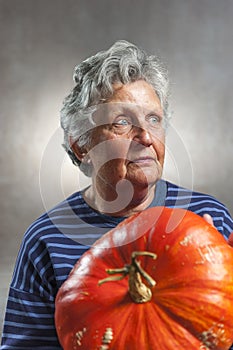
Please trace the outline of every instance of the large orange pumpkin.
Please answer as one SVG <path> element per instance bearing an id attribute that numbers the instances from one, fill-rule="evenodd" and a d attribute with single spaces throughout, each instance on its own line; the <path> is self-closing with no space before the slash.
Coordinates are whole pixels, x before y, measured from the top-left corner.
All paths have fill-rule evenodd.
<path id="1" fill-rule="evenodd" d="M 180 209 L 172 209 L 159 207 L 148 209 L 127 219 L 105 235 L 80 259 L 59 291 L 56 300 L 55 318 L 57 331 L 62 347 L 66 350 L 84 349 L 89 350 L 197 350 L 227 350 L 233 342 L 233 250 L 218 231 L 194 213 Z"/>

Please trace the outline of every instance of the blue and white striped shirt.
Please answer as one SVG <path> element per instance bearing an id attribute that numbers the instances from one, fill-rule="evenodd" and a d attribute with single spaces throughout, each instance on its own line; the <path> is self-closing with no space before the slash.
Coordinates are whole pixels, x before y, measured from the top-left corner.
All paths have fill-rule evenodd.
<path id="1" fill-rule="evenodd" d="M 47 350 L 61 350 L 54 325 L 54 303 L 58 289 L 67 278 L 71 270 L 76 262 L 95 240 L 114 227 L 125 218 L 116 218 L 100 214 L 90 208 L 83 199 L 81 192 L 77 192 L 51 210 L 40 217 L 30 226 L 25 234 L 19 253 L 10 287 L 5 319 L 1 350 L 5 349 L 24 350 L 28 349 Z M 155 199 L 151 205 L 163 205 L 167 207 L 177 207 L 192 211 L 201 216 L 206 213 L 210 214 L 213 218 L 215 227 L 227 238 L 233 230 L 233 221 L 225 206 L 211 196 L 184 189 L 166 181 L 161 180 L 157 185 Z"/>

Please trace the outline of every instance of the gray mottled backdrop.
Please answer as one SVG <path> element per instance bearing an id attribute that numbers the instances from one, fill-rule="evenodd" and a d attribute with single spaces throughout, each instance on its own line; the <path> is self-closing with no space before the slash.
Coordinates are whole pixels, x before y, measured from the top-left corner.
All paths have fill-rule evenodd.
<path id="1" fill-rule="evenodd" d="M 126 39 L 133 42 L 152 53 L 157 52 L 164 58 L 170 70 L 172 85 L 172 101 L 173 116 L 172 125 L 168 134 L 168 144 L 165 177 L 182 185 L 212 194 L 227 205 L 233 214 L 233 151 L 233 121 L 233 0 L 134 0 L 19 0 L 0 0 L 0 118 L 1 150 L 0 154 L 1 168 L 0 186 L 1 200 L 0 258 L 1 296 L 1 318 L 3 313 L 9 280 L 22 236 L 29 224 L 46 209 L 50 207 L 78 188 L 85 185 L 86 179 L 78 174 L 71 165 L 60 146 L 62 136 L 59 130 L 59 112 L 62 100 L 72 87 L 72 74 L 74 66 L 83 59 L 101 49 L 107 48 L 117 39 Z"/>

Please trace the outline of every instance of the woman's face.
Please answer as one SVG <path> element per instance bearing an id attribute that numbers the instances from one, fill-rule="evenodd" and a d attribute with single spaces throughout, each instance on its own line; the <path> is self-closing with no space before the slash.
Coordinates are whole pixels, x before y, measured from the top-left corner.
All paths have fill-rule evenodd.
<path id="1" fill-rule="evenodd" d="M 163 124 L 163 113 L 160 101 L 152 86 L 142 80 L 127 84 L 118 84 L 114 86 L 114 94 L 107 102 L 99 105 L 98 110 L 94 113 L 93 118 L 97 125 L 92 132 L 91 141 L 88 148 L 88 156 L 90 157 L 93 167 L 93 172 L 92 176 L 93 182 L 99 187 L 103 185 L 114 189 L 120 180 L 128 180 L 136 188 L 144 188 L 155 184 L 162 174 L 164 159 L 165 147 L 164 143 L 165 139 Z"/>

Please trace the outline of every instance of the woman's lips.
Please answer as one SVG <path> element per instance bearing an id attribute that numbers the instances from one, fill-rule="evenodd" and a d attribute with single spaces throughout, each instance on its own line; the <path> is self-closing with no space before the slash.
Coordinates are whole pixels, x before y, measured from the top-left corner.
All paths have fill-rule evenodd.
<path id="1" fill-rule="evenodd" d="M 156 162 L 156 159 L 155 159 L 151 157 L 147 156 L 145 157 L 140 157 L 132 160 L 131 162 L 134 163 L 146 164 L 147 163 Z"/>

